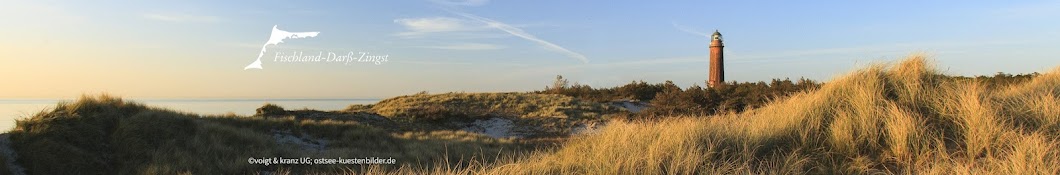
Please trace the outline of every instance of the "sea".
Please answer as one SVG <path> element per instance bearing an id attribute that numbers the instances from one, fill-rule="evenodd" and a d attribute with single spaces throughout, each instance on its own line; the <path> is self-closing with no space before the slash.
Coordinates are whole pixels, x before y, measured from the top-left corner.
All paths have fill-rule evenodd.
<path id="1" fill-rule="evenodd" d="M 373 104 L 379 101 L 379 99 L 125 99 L 123 100 L 137 102 L 148 106 L 159 107 L 173 110 L 206 115 L 213 114 L 222 114 L 233 113 L 239 115 L 251 115 L 255 114 L 256 109 L 266 103 L 270 103 L 278 105 L 286 109 L 311 109 L 327 111 L 344 109 L 348 106 L 354 104 Z M 43 111 L 48 111 L 54 108 L 56 104 L 62 101 L 74 101 L 74 99 L 0 99 L 0 132 L 6 132 L 14 128 L 16 119 L 26 118 Z"/>

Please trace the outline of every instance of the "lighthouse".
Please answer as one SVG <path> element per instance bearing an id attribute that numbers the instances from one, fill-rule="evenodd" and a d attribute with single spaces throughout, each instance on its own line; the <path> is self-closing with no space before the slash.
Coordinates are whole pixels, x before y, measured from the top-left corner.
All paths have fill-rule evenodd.
<path id="1" fill-rule="evenodd" d="M 721 33 L 716 30 L 711 36 L 710 49 L 709 73 L 708 86 L 711 87 L 716 87 L 723 84 L 725 80 L 724 75 L 723 43 Z"/>

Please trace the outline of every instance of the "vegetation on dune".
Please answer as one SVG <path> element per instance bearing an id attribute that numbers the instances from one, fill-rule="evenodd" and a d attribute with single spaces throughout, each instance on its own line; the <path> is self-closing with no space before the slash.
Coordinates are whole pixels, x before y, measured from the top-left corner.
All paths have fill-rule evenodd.
<path id="1" fill-rule="evenodd" d="M 289 117 L 200 116 L 149 107 L 110 96 L 104 95 L 99 97 L 85 96 L 74 102 L 62 102 L 54 109 L 18 121 L 15 129 L 9 133 L 13 149 L 18 152 L 17 162 L 31 174 L 174 174 L 182 173 L 203 174 L 253 174 L 264 171 L 294 172 L 333 172 L 345 170 L 349 166 L 333 165 L 300 166 L 296 165 L 274 165 L 268 166 L 248 163 L 248 158 L 295 157 L 336 158 L 372 157 L 395 158 L 400 165 L 427 168 L 434 162 L 474 159 L 488 161 L 500 154 L 514 154 L 527 147 L 519 141 L 507 139 L 494 139 L 482 135 L 460 131 L 405 132 L 389 132 L 353 121 L 327 120 L 299 120 Z M 317 140 L 323 144 L 318 149 L 308 148 L 304 145 L 283 140 L 285 133 L 300 140 Z M 267 108 L 274 113 L 283 109 Z"/>
<path id="2" fill-rule="evenodd" d="M 607 114 L 620 112 L 619 108 L 599 103 L 584 101 L 564 95 L 550 94 L 520 93 L 452 93 L 432 94 L 420 93 L 420 94 L 401 96 L 383 100 L 371 106 L 372 110 L 381 115 L 396 118 L 404 118 L 414 120 L 465 119 L 473 119 L 487 117 L 547 118 L 558 118 L 593 119 L 600 118 Z"/>
<path id="3" fill-rule="evenodd" d="M 377 170 L 373 172 L 402 174 L 433 173 L 559 174 L 837 174 L 899 173 L 904 174 L 1060 174 L 1060 129 L 1060 69 L 1014 84 L 991 87 L 981 80 L 955 78 L 939 74 L 920 55 L 915 55 L 893 66 L 875 65 L 836 79 L 818 89 L 794 94 L 789 98 L 773 101 L 761 108 L 709 117 L 686 116 L 653 121 L 612 122 L 599 134 L 576 137 L 556 150 L 538 152 L 524 159 L 513 159 L 494 164 L 483 163 L 470 168 L 387 171 Z"/>
<path id="4" fill-rule="evenodd" d="M 682 115 L 711 115 L 716 113 L 737 112 L 762 106 L 771 100 L 787 96 L 793 93 L 810 90 L 818 87 L 822 84 L 809 79 L 801 78 L 795 81 L 788 79 L 774 79 L 767 83 L 763 81 L 755 82 L 726 82 L 717 87 L 706 88 L 695 85 L 683 89 L 670 81 L 654 84 L 650 84 L 643 81 L 634 81 L 625 85 L 608 88 L 596 88 L 576 83 L 572 83 L 558 75 L 552 86 L 548 86 L 543 90 L 533 92 L 543 94 L 561 94 L 584 100 L 602 103 L 616 101 L 633 101 L 648 102 L 652 107 L 638 113 L 633 118 Z"/>
<path id="5" fill-rule="evenodd" d="M 661 83 L 651 84 L 641 81 L 635 81 L 628 84 L 609 88 L 597 88 L 570 82 L 561 76 L 557 76 L 552 86 L 533 93 L 552 94 L 561 94 L 584 100 L 603 103 L 614 101 L 637 101 L 648 102 L 651 107 L 637 113 L 633 118 L 654 118 L 662 116 L 670 116 L 689 115 L 706 116 L 725 113 L 736 113 L 764 106 L 773 100 L 784 98 L 792 94 L 819 88 L 823 84 L 813 80 L 802 78 L 796 80 L 786 79 L 773 79 L 768 82 L 764 81 L 752 82 L 726 82 L 717 87 L 706 88 L 695 85 L 683 89 L 670 81 Z M 999 72 L 993 76 L 981 76 L 971 77 L 938 75 L 943 79 L 980 81 L 987 88 L 1001 87 L 1025 82 L 1039 75 L 1038 73 L 1022 74 L 1015 75 Z"/>

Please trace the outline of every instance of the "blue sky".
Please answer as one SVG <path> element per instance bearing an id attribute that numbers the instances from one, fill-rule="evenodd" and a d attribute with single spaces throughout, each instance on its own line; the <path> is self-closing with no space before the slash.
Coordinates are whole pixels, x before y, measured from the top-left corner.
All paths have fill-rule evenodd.
<path id="1" fill-rule="evenodd" d="M 702 85 L 707 76 L 708 39 L 701 34 L 720 30 L 725 38 L 727 81 L 758 81 L 787 77 L 826 80 L 870 63 L 892 62 L 914 52 L 928 52 L 945 73 L 960 75 L 1042 72 L 1060 65 L 1060 1 L 985 2 L 947 1 L 814 2 L 762 1 L 512 1 L 473 0 L 469 1 L 416 0 L 332 2 L 300 1 L 188 1 L 158 2 L 124 1 L 13 1 L 0 8 L 0 21 L 4 21 L 0 71 L 7 79 L 0 88 L 0 98 L 69 98 L 85 93 L 106 92 L 127 97 L 163 98 L 381 98 L 424 91 L 437 92 L 461 91 L 474 92 L 521 91 L 541 89 L 559 73 L 578 83 L 607 88 L 637 80 L 656 82 L 672 80 L 681 86 Z M 384 64 L 272 63 L 275 53 L 360 52 L 390 56 Z M 318 37 L 288 40 L 268 49 L 263 70 L 241 70 L 255 58 L 275 25 L 288 32 L 318 31 Z"/>

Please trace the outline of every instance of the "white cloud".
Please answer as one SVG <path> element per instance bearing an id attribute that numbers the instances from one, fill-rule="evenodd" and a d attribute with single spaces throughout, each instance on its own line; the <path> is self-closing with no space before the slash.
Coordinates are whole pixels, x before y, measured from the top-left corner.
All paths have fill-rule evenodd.
<path id="1" fill-rule="evenodd" d="M 171 22 L 216 22 L 220 21 L 220 18 L 213 16 L 204 16 L 184 14 L 145 14 L 141 16 L 146 19 L 162 21 Z"/>
<path id="2" fill-rule="evenodd" d="M 415 64 L 426 65 L 470 65 L 473 63 L 465 62 L 459 62 L 439 61 L 425 61 L 405 60 L 397 60 L 392 62 L 399 63 Z"/>
<path id="3" fill-rule="evenodd" d="M 448 50 L 494 50 L 506 48 L 503 46 L 491 44 L 477 43 L 459 43 L 457 44 L 446 45 L 440 46 L 423 46 L 423 48 L 443 49 Z"/>
<path id="4" fill-rule="evenodd" d="M 469 19 L 471 21 L 462 19 L 445 17 L 415 18 L 406 18 L 394 20 L 394 22 L 405 27 L 408 31 L 395 34 L 398 36 L 407 37 L 418 37 L 426 34 L 439 33 L 450 33 L 457 32 L 468 33 L 468 31 L 480 31 L 490 29 L 497 29 L 509 34 L 535 43 L 548 50 L 560 53 L 588 64 L 588 58 L 582 54 L 571 51 L 563 47 L 537 37 L 515 26 L 487 18 L 465 13 L 450 11 L 450 12 Z M 489 50 L 500 49 L 499 46 L 477 44 L 465 45 L 439 46 L 428 47 L 431 48 L 457 50 Z"/>
<path id="5" fill-rule="evenodd" d="M 579 53 L 574 52 L 560 46 L 544 40 L 537 37 L 524 31 L 523 30 L 508 24 L 490 19 L 466 13 L 451 11 L 449 12 L 480 22 L 485 23 L 488 27 L 498 29 L 502 31 L 506 32 L 514 36 L 522 38 L 533 42 L 549 50 L 567 55 L 569 57 L 577 59 L 584 63 L 588 63 L 589 61 L 587 57 Z"/>
<path id="6" fill-rule="evenodd" d="M 677 29 L 683 32 L 695 35 L 707 37 L 709 38 L 711 36 L 706 33 L 697 31 L 690 27 L 678 24 L 676 22 L 672 22 L 672 25 Z"/>
<path id="7" fill-rule="evenodd" d="M 465 31 L 474 30 L 473 28 L 467 25 L 467 21 L 461 19 L 445 17 L 432 17 L 430 18 L 407 18 L 394 20 L 394 22 L 403 26 L 410 31 L 406 32 L 398 33 L 399 36 L 413 36 L 433 33 L 444 32 Z"/>
<path id="8" fill-rule="evenodd" d="M 487 4 L 490 0 L 430 0 L 438 4 L 454 6 L 479 6 Z"/>

